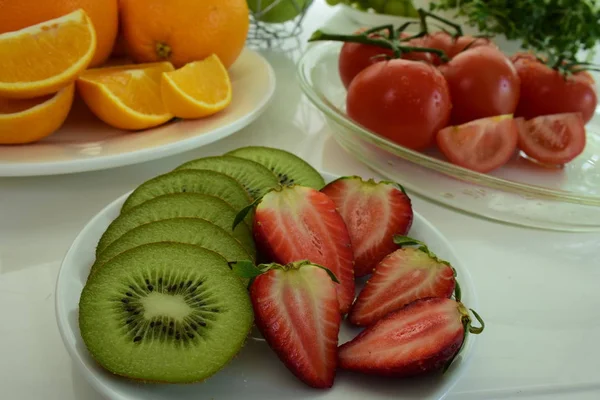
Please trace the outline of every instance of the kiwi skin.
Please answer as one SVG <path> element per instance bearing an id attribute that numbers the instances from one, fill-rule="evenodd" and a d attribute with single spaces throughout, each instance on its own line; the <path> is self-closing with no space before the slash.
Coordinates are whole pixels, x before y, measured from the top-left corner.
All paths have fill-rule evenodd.
<path id="1" fill-rule="evenodd" d="M 111 243 L 132 229 L 144 224 L 160 220 L 181 217 L 203 218 L 224 229 L 238 240 L 251 255 L 255 255 L 256 251 L 250 228 L 245 222 L 238 225 L 234 231 L 232 225 L 236 215 L 237 211 L 224 201 L 216 197 L 195 193 L 178 193 L 160 196 L 141 204 L 122 214 L 112 221 L 98 242 L 96 249 L 96 257 L 107 248 Z"/>
<path id="2" fill-rule="evenodd" d="M 218 197 L 230 204 L 235 210 L 240 210 L 250 204 L 251 200 L 250 197 L 242 185 L 234 179 L 224 174 L 215 171 L 203 170 L 177 170 L 161 175 L 155 177 L 143 183 L 134 190 L 128 197 L 121 208 L 121 213 L 128 211 L 132 208 L 156 197 L 168 194 L 183 193 L 190 192 L 210 195 Z M 249 224 L 253 221 L 248 220 Z"/>
<path id="3" fill-rule="evenodd" d="M 266 167 L 277 176 L 282 185 L 290 185 L 295 184 L 310 187 L 319 190 L 325 186 L 325 182 L 321 174 L 308 163 L 296 155 L 284 150 L 275 148 L 259 146 L 245 146 L 225 154 L 254 161 Z"/>
<path id="4" fill-rule="evenodd" d="M 200 246 L 216 252 L 231 262 L 245 260 L 254 261 L 254 259 L 242 245 L 236 239 L 223 229 L 206 220 L 199 218 L 188 218 L 184 217 L 161 220 L 139 226 L 131 230 L 112 243 L 98 255 L 90 271 L 90 275 L 94 274 L 104 264 L 117 255 L 132 248 L 145 244 L 165 241 L 192 244 Z"/>
<path id="5" fill-rule="evenodd" d="M 245 343 L 253 322 L 253 312 L 248 293 L 242 283 L 229 268 L 226 260 L 216 253 L 194 245 L 164 242 L 143 245 L 120 254 L 111 260 L 90 279 L 84 288 L 80 300 L 79 324 L 82 337 L 92 357 L 103 367 L 114 374 L 145 382 L 174 383 L 191 383 L 203 381 L 220 370 L 234 358 Z M 138 316 L 140 312 L 151 312 L 156 303 L 142 302 L 154 291 L 165 296 L 171 293 L 185 300 L 191 311 L 186 317 L 175 316 L 169 311 L 179 309 L 158 298 L 158 302 L 168 311 L 160 311 L 152 317 Z M 156 319 L 164 323 L 153 325 Z M 177 333 L 176 340 L 173 331 Z"/>
<path id="6" fill-rule="evenodd" d="M 246 159 L 225 155 L 200 158 L 185 163 L 176 168 L 176 170 L 182 170 L 191 169 L 216 171 L 232 177 L 236 180 L 245 188 L 252 199 L 257 199 L 261 197 L 269 191 L 279 186 L 279 179 L 269 169 L 259 163 Z"/>

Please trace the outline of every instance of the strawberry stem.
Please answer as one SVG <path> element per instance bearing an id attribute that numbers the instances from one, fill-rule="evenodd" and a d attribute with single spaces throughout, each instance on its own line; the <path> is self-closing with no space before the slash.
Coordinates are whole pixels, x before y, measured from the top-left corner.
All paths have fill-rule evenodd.
<path id="1" fill-rule="evenodd" d="M 471 323 L 473 321 L 469 319 L 469 321 L 467 325 L 469 332 L 470 333 L 474 334 L 478 334 L 482 333 L 485 327 L 485 325 L 484 321 L 480 315 L 474 310 L 473 309 L 469 309 L 473 314 L 479 323 L 481 327 L 473 327 Z"/>
<path id="2" fill-rule="evenodd" d="M 481 317 L 477 312 L 472 309 L 468 309 L 458 300 L 458 307 L 459 311 L 462 315 L 462 321 L 464 329 L 463 340 L 459 348 L 455 354 L 445 365 L 443 369 L 443 374 L 448 370 L 450 366 L 462 350 L 467 339 L 468 334 L 478 334 L 482 333 L 485 327 L 485 323 Z M 472 327 L 472 320 L 469 314 L 469 310 L 471 311 L 481 326 L 479 327 Z"/>

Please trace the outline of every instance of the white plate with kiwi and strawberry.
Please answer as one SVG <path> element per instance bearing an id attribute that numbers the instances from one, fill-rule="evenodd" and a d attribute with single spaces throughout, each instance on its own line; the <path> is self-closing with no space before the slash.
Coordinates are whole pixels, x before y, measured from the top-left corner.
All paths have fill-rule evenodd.
<path id="1" fill-rule="evenodd" d="M 268 147 L 243 147 L 221 156 L 199 158 L 150 180 L 108 205 L 87 224 L 66 254 L 57 280 L 56 317 L 65 346 L 82 374 L 103 395 L 117 400 L 150 399 L 323 399 L 443 399 L 464 372 L 474 348 L 474 337 L 483 330 L 472 281 L 444 236 L 412 207 L 410 198 L 397 183 L 321 174 L 294 154 Z"/>

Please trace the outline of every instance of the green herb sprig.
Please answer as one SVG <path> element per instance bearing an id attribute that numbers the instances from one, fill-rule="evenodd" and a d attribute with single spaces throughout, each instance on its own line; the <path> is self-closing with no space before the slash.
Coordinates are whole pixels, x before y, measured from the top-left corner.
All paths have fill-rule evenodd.
<path id="1" fill-rule="evenodd" d="M 488 34 L 504 34 L 508 40 L 520 40 L 524 48 L 533 50 L 537 53 L 543 55 L 555 66 L 562 65 L 564 61 L 571 63 L 577 63 L 577 53 L 582 50 L 589 50 L 594 48 L 600 39 L 600 2 L 595 0 L 522 0 L 516 1 L 494 0 L 441 0 L 431 5 L 432 10 L 456 10 L 458 15 L 466 18 L 468 24 L 477 28 L 480 32 Z"/>

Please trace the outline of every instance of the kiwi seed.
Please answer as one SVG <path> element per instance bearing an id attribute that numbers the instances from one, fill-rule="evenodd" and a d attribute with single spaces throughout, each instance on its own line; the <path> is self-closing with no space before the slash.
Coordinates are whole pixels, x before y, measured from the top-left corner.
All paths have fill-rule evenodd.
<path id="1" fill-rule="evenodd" d="M 91 355 L 99 364 L 112 373 L 142 381 L 172 383 L 187 383 L 201 381 L 222 369 L 238 352 L 244 344 L 253 322 L 253 313 L 249 296 L 243 284 L 229 268 L 227 260 L 212 251 L 194 245 L 175 243 L 151 243 L 128 250 L 111 259 L 90 278 L 82 292 L 79 304 L 79 325 L 82 338 Z"/>

